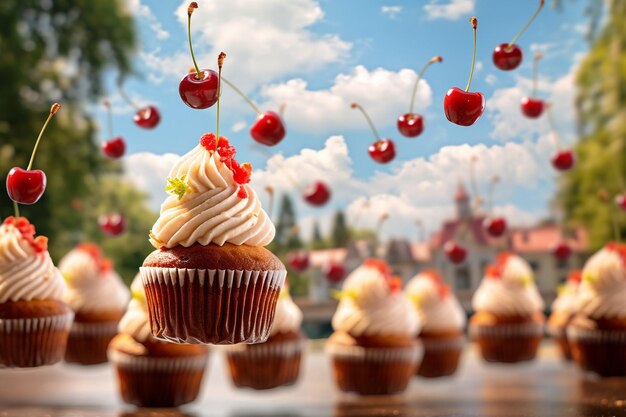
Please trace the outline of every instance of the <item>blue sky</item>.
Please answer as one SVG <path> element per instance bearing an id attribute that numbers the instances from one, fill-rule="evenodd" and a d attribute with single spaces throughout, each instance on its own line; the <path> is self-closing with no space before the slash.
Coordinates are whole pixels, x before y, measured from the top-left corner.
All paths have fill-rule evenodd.
<path id="1" fill-rule="evenodd" d="M 562 141 L 568 145 L 574 142 L 573 83 L 576 65 L 586 50 L 584 1 L 568 2 L 561 11 L 546 7 L 518 43 L 525 51 L 525 61 L 515 72 L 501 72 L 492 65 L 491 52 L 497 44 L 509 41 L 532 14 L 539 2 L 507 0 L 376 1 L 328 0 L 235 0 L 224 2 L 201 0 L 193 21 L 194 46 L 201 66 L 215 68 L 216 54 L 223 49 L 228 55 L 223 74 L 244 89 L 262 108 L 276 110 L 280 103 L 286 102 L 287 138 L 269 151 L 274 154 L 268 163 L 268 154 L 254 150 L 247 130 L 256 115 L 241 99 L 225 88 L 223 93 L 222 132 L 238 145 L 241 160 L 249 160 L 255 168 L 254 186 L 266 202 L 263 186 L 271 183 L 278 192 L 290 192 L 295 196 L 305 235 L 313 219 L 318 219 L 326 228 L 333 211 L 340 207 L 362 226 L 373 226 L 384 211 L 391 215 L 383 231 L 383 236 L 415 236 L 413 225 L 418 217 L 432 232 L 443 219 L 454 214 L 451 198 L 459 178 L 467 182 L 469 159 L 475 155 L 478 187 L 482 192 L 493 174 L 503 177 L 496 195 L 496 209 L 513 223 L 527 225 L 545 216 L 557 174 L 548 166 L 553 147 L 546 118 L 530 122 L 519 113 L 519 98 L 530 92 L 531 64 L 533 52 L 542 52 L 539 95 L 554 102 L 557 125 Z M 125 90 L 140 103 L 155 103 L 162 112 L 163 122 L 154 131 L 144 131 L 132 125 L 130 109 L 114 93 L 115 74 L 110 74 L 111 99 L 115 106 L 114 131 L 124 137 L 128 143 L 127 176 L 153 195 L 154 207 L 163 197 L 162 184 L 175 157 L 194 147 L 202 133 L 215 129 L 215 108 L 202 112 L 185 107 L 178 95 L 178 82 L 191 63 L 186 42 L 186 1 L 129 0 L 126 7 L 137 17 L 140 39 L 135 65 L 137 75 L 126 80 Z M 441 108 L 447 88 L 466 85 L 471 60 L 472 32 L 468 17 L 478 16 L 478 64 L 471 90 L 484 92 L 488 110 L 474 126 L 467 128 L 448 123 Z M 425 117 L 426 130 L 418 139 L 406 139 L 396 131 L 395 118 L 407 110 L 415 74 L 433 55 L 442 55 L 445 61 L 429 68 L 419 89 L 417 107 Z M 347 105 L 356 99 L 369 111 L 382 136 L 394 139 L 399 154 L 393 163 L 382 166 L 370 160 L 365 149 L 374 139 L 361 115 Z M 295 176 L 302 187 L 319 178 L 330 183 L 336 198 L 324 209 L 313 209 L 301 202 L 288 176 Z M 104 124 L 104 113 L 98 108 L 95 115 Z"/>

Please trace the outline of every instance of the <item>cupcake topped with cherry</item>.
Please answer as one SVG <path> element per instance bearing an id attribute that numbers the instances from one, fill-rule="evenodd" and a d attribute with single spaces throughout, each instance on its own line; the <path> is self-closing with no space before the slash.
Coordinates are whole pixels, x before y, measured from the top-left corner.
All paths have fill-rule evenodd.
<path id="1" fill-rule="evenodd" d="M 547 330 L 555 339 L 562 353 L 563 357 L 567 360 L 571 360 L 572 358 L 570 345 L 566 335 L 566 329 L 575 315 L 576 296 L 581 282 L 582 274 L 581 270 L 572 270 L 569 275 L 566 282 L 560 285 L 557 291 L 558 294 L 551 307 L 551 313 L 547 325 Z"/>

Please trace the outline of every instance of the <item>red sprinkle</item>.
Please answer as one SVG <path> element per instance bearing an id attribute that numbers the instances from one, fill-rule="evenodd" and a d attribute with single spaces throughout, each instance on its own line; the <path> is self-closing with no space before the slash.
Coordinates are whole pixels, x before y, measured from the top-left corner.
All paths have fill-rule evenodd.
<path id="1" fill-rule="evenodd" d="M 440 298 L 443 299 L 447 297 L 451 292 L 449 287 L 444 281 L 442 277 L 439 272 L 433 269 L 428 269 L 421 272 L 427 278 L 431 280 L 437 287 L 439 294 Z"/>
<path id="2" fill-rule="evenodd" d="M 394 276 L 389 279 L 389 287 L 391 292 L 394 293 L 399 292 L 402 288 L 403 282 L 401 278 L 397 276 Z"/>
<path id="3" fill-rule="evenodd" d="M 624 264 L 626 264 L 626 244 L 622 243 L 614 242 L 610 242 L 606 244 L 606 249 L 615 252 L 621 257 Z"/>
<path id="4" fill-rule="evenodd" d="M 368 267 L 377 269 L 381 273 L 388 284 L 391 292 L 397 292 L 402 288 L 403 282 L 399 277 L 392 275 L 392 271 L 388 264 L 384 261 L 379 259 L 370 258 L 370 259 L 365 260 L 364 265 Z"/>
<path id="5" fill-rule="evenodd" d="M 87 253 L 96 263 L 101 273 L 105 273 L 109 271 L 113 268 L 113 264 L 111 260 L 107 258 L 104 258 L 100 247 L 93 243 L 81 243 L 76 246 L 76 249 Z"/>
<path id="6" fill-rule="evenodd" d="M 582 279 L 582 271 L 578 269 L 574 270 L 572 270 L 568 275 L 568 276 L 567 280 L 576 283 L 580 283 Z"/>
<path id="7" fill-rule="evenodd" d="M 242 185 L 249 184 L 252 170 L 251 164 L 247 163 L 240 164 L 235 160 L 236 152 L 235 147 L 230 144 L 227 138 L 222 136 L 221 135 L 216 147 L 216 136 L 212 133 L 204 134 L 200 139 L 200 143 L 207 151 L 212 153 L 217 152 L 219 154 L 220 160 L 233 174 L 233 178 L 236 184 Z M 237 196 L 243 199 L 249 196 L 243 187 L 240 187 Z"/>
<path id="8" fill-rule="evenodd" d="M 508 260 L 511 256 L 515 256 L 513 252 L 503 252 L 498 255 L 496 259 L 494 264 L 487 267 L 485 273 L 487 277 L 495 279 L 500 279 L 503 272 L 505 266 Z"/>
<path id="9" fill-rule="evenodd" d="M 44 236 L 35 237 L 36 231 L 35 226 L 30 223 L 27 218 L 23 217 L 16 218 L 11 215 L 4 220 L 3 224 L 8 226 L 11 225 L 18 229 L 24 240 L 33 248 L 36 253 L 42 253 L 47 251 L 48 247 L 48 238 Z"/>

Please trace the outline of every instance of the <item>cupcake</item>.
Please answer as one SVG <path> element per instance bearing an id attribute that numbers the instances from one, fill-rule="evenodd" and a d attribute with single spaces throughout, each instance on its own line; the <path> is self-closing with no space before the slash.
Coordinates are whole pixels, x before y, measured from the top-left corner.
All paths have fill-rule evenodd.
<path id="1" fill-rule="evenodd" d="M 125 402 L 142 407 L 174 407 L 194 401 L 198 395 L 208 359 L 208 349 L 204 346 L 174 344 L 157 340 L 151 335 L 144 289 L 138 275 L 131 285 L 132 298 L 127 311 L 119 324 L 119 333 L 111 342 L 108 349 L 108 357 L 116 371 L 118 378 L 120 395 Z"/>
<path id="2" fill-rule="evenodd" d="M 251 168 L 249 164 L 239 164 L 235 159 L 236 149 L 222 136 L 217 144 L 215 134 L 204 134 L 200 140 L 200 144 L 180 159 L 171 170 L 166 189 L 171 193 L 161 207 L 160 214 L 150 233 L 150 241 L 157 249 L 146 258 L 141 269 L 142 278 L 146 293 L 152 332 L 156 338 L 181 343 L 220 344 L 257 343 L 266 341 L 270 333 L 278 297 L 286 275 L 286 269 L 279 259 L 264 247 L 271 242 L 275 234 L 275 229 L 253 189 L 249 187 Z"/>
<path id="3" fill-rule="evenodd" d="M 238 387 L 247 387 L 259 390 L 268 389 L 295 384 L 299 376 L 302 353 L 306 344 L 306 339 L 299 329 L 302 322 L 302 312 L 293 301 L 289 294 L 286 284 L 281 291 L 277 304 L 274 322 L 268 340 L 264 343 L 248 345 L 244 344 L 235 345 L 227 351 L 227 362 L 233 382 Z"/>
<path id="4" fill-rule="evenodd" d="M 526 261 L 512 253 L 502 253 L 497 258 L 495 264 L 487 268 L 486 274 L 472 299 L 472 305 L 475 312 L 470 321 L 470 333 L 479 346 L 483 358 L 489 362 L 515 363 L 534 359 L 543 336 L 543 328 L 545 320 L 543 313 L 544 303 L 534 283 L 532 270 Z"/>
<path id="5" fill-rule="evenodd" d="M 567 281 L 558 288 L 558 295 L 551 307 L 551 314 L 547 323 L 547 328 L 548 332 L 556 341 L 565 360 L 572 360 L 571 350 L 566 333 L 566 329 L 574 315 L 575 309 L 575 298 L 581 279 L 582 274 L 580 270 L 574 270 L 569 275 Z"/>
<path id="6" fill-rule="evenodd" d="M 112 268 L 112 264 L 110 260 L 103 258 L 100 248 L 94 244 L 86 243 L 79 245 L 65 256 L 59 263 L 59 268 L 67 283 L 67 288 L 64 299 L 71 307 L 75 313 L 75 319 L 71 329 L 65 358 L 66 362 L 88 365 L 103 363 L 107 361 L 106 353 L 108 344 L 117 333 L 117 326 L 127 306 L 130 296 L 130 292 L 119 276 Z"/>
<path id="7" fill-rule="evenodd" d="M 626 244 L 610 243 L 587 261 L 583 269 L 582 280 L 575 299 L 575 315 L 567 328 L 567 336 L 574 360 L 584 370 L 594 372 L 602 376 L 626 376 Z"/>
<path id="8" fill-rule="evenodd" d="M 429 270 L 416 275 L 406 286 L 406 294 L 414 303 L 422 327 L 419 335 L 419 339 L 424 349 L 424 355 L 417 371 L 418 375 L 425 377 L 439 377 L 451 375 L 456 372 L 465 342 L 464 329 L 466 322 L 466 314 L 456 298 L 437 271 Z"/>
<path id="9" fill-rule="evenodd" d="M 63 358 L 69 332 L 74 314 L 69 306 L 61 300 L 66 286 L 59 271 L 54 265 L 47 250 L 47 238 L 40 236 L 35 238 L 35 229 L 25 217 L 7 217 L 0 227 L 0 367 L 33 367 L 57 363 Z"/>
<path id="10" fill-rule="evenodd" d="M 418 317 L 411 303 L 401 290 L 401 282 L 398 278 L 392 277 L 390 269 L 382 260 L 368 260 L 347 277 L 343 285 L 337 310 L 332 319 L 333 333 L 328 340 L 326 348 L 333 364 L 334 374 L 338 387 L 343 391 L 366 395 L 387 395 L 399 393 L 405 390 L 417 369 L 421 355 L 421 349 L 415 337 L 419 329 Z"/>

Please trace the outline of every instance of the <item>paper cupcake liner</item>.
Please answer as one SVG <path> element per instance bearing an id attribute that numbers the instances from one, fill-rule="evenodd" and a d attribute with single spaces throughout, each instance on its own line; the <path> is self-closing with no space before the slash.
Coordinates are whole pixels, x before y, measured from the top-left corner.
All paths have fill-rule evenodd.
<path id="1" fill-rule="evenodd" d="M 457 337 L 427 338 L 417 338 L 423 346 L 425 352 L 456 350 L 463 350 L 466 342 L 466 339 L 462 334 Z"/>
<path id="2" fill-rule="evenodd" d="M 0 319 L 0 364 L 9 367 L 33 367 L 53 364 L 62 360 L 66 347 L 69 330 L 72 324 L 74 315 L 72 312 L 60 315 L 35 318 L 9 319 Z"/>
<path id="3" fill-rule="evenodd" d="M 551 337 L 555 338 L 559 338 L 566 337 L 566 328 L 563 326 L 553 326 L 547 325 L 546 328 L 546 333 Z"/>
<path id="4" fill-rule="evenodd" d="M 258 271 L 182 269 L 172 268 L 142 267 L 141 272 L 143 284 L 145 288 L 152 333 L 156 338 L 177 343 L 211 344 L 259 343 L 267 340 L 274 318 L 275 308 L 279 293 L 286 276 L 286 270 Z"/>
<path id="5" fill-rule="evenodd" d="M 65 361 L 69 363 L 74 363 L 84 365 L 95 365 L 107 362 L 107 349 L 110 342 L 117 333 L 117 329 L 118 321 L 110 322 L 75 322 L 72 326 L 68 339 L 67 348 L 65 354 Z"/>
<path id="6" fill-rule="evenodd" d="M 423 377 L 432 378 L 447 376 L 454 374 L 456 372 L 465 343 L 465 336 L 461 335 L 454 337 L 444 337 L 438 338 L 432 337 L 419 339 L 424 347 L 424 355 L 418 368 L 416 374 Z"/>
<path id="7" fill-rule="evenodd" d="M 141 407 L 176 407 L 194 401 L 199 393 L 207 362 L 207 356 L 167 358 L 139 357 L 125 354 L 116 350 L 109 349 L 109 357 L 116 369 L 118 377 L 120 395 L 125 402 Z"/>
<path id="8" fill-rule="evenodd" d="M 567 331 L 567 336 L 570 346 L 573 358 L 581 369 L 597 373 L 601 376 L 626 376 L 626 330 L 602 330 L 584 329 L 573 326 L 568 326 Z"/>
<path id="9" fill-rule="evenodd" d="M 514 363 L 531 360 L 535 358 L 541 341 L 543 337 L 543 324 L 537 323 L 525 323 L 521 324 L 499 324 L 490 326 L 470 325 L 470 335 L 478 345 L 484 359 L 489 362 L 508 363 Z"/>
<path id="10" fill-rule="evenodd" d="M 326 347 L 326 351 L 332 359 L 335 379 L 340 390 L 347 392 L 352 392 L 362 395 L 390 395 L 399 393 L 405 390 L 417 369 L 423 350 L 420 344 L 413 347 L 385 348 L 369 348 L 357 346 L 349 346 L 330 343 Z"/>
<path id="11" fill-rule="evenodd" d="M 474 338 L 482 336 L 506 338 L 541 336 L 543 336 L 544 328 L 544 324 L 534 323 L 503 324 L 485 326 L 477 325 L 470 325 L 469 329 L 470 337 Z"/>
<path id="12" fill-rule="evenodd" d="M 307 342 L 303 340 L 273 342 L 251 345 L 244 345 L 244 348 L 233 347 L 227 351 L 226 357 L 232 380 L 235 386 L 262 390 L 275 388 L 281 386 L 289 386 L 295 384 L 299 376 L 302 353 Z"/>

